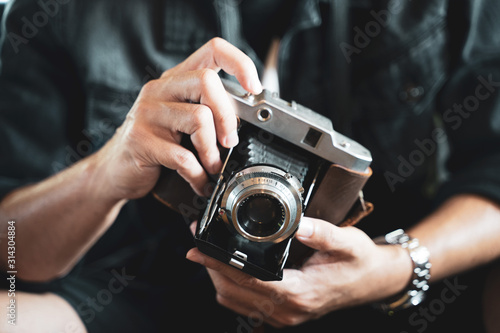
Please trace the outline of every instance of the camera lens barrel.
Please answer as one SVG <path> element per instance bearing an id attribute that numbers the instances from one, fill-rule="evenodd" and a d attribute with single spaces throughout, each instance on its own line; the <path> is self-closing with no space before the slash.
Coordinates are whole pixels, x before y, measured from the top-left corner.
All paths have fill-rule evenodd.
<path id="1" fill-rule="evenodd" d="M 303 189 L 299 180 L 294 176 L 281 169 L 267 165 L 254 165 L 244 169 L 237 173 L 228 181 L 226 190 L 221 201 L 221 207 L 225 212 L 222 216 L 224 221 L 241 235 L 249 240 L 259 242 L 279 242 L 290 236 L 297 228 L 301 218 L 303 209 L 302 196 Z"/>
<path id="2" fill-rule="evenodd" d="M 236 216 L 239 226 L 248 234 L 261 237 L 271 236 L 280 230 L 286 218 L 285 208 L 280 198 L 264 193 L 258 193 L 247 196 L 239 205 Z"/>

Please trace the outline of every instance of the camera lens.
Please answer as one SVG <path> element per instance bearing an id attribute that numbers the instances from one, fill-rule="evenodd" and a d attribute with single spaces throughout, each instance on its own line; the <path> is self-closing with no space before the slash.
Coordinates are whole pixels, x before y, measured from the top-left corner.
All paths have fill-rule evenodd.
<path id="1" fill-rule="evenodd" d="M 301 183 L 297 178 L 283 170 L 269 165 L 252 165 L 237 172 L 228 181 L 227 186 L 221 197 L 221 207 L 225 213 L 220 216 L 230 229 L 247 239 L 256 242 L 269 242 L 278 243 L 292 235 L 298 226 L 302 213 Z"/>
<path id="2" fill-rule="evenodd" d="M 248 197 L 241 202 L 237 214 L 238 222 L 243 230 L 249 234 L 259 237 L 264 237 L 272 235 L 279 231 L 283 225 L 285 214 L 283 206 L 280 201 L 270 195 L 262 194 L 257 194 Z"/>

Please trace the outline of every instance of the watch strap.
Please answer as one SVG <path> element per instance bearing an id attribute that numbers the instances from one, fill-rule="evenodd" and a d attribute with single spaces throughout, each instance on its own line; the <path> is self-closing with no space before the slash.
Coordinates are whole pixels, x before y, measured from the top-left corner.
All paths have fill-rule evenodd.
<path id="1" fill-rule="evenodd" d="M 382 238 L 374 239 L 376 243 L 382 243 L 393 245 L 399 245 L 407 250 L 413 262 L 413 270 L 411 280 L 407 289 L 400 293 L 381 302 L 375 303 L 374 306 L 382 311 L 391 315 L 396 311 L 408 308 L 420 304 L 425 298 L 425 292 L 429 289 L 430 269 L 432 265 L 429 261 L 430 255 L 428 249 L 420 244 L 418 238 L 412 238 L 405 233 L 401 228 L 389 233 Z"/>

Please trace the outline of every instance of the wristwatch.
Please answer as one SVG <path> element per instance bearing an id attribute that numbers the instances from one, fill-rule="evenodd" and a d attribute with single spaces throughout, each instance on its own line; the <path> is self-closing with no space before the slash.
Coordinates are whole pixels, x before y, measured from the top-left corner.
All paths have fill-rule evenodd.
<path id="1" fill-rule="evenodd" d="M 410 256 L 413 262 L 413 272 L 410 284 L 406 290 L 384 301 L 375 303 L 374 306 L 380 310 L 392 316 L 396 311 L 408 308 L 412 306 L 416 306 L 422 302 L 425 298 L 425 293 L 429 288 L 428 280 L 430 279 L 430 269 L 432 265 L 429 261 L 430 254 L 427 248 L 420 245 L 418 239 L 409 237 L 401 228 L 387 234 L 383 237 L 373 240 L 378 244 L 382 243 L 394 245 L 399 245 L 408 250 Z"/>

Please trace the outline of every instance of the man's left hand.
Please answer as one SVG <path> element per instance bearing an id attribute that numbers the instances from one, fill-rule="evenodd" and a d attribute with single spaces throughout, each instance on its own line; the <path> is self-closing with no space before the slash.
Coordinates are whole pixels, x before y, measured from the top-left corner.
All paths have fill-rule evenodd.
<path id="1" fill-rule="evenodd" d="M 398 246 L 390 245 L 377 245 L 362 231 L 354 227 L 338 227 L 326 221 L 304 217 L 295 236 L 299 241 L 317 251 L 298 269 L 284 269 L 282 281 L 262 281 L 202 253 L 195 247 L 186 254 L 188 259 L 206 266 L 217 291 L 217 301 L 222 305 L 236 312 L 249 317 L 262 318 L 268 323 L 276 327 L 296 325 L 322 316 L 334 310 L 375 301 L 388 297 L 401 291 L 408 285 L 412 272 L 412 263 L 407 251 Z"/>

